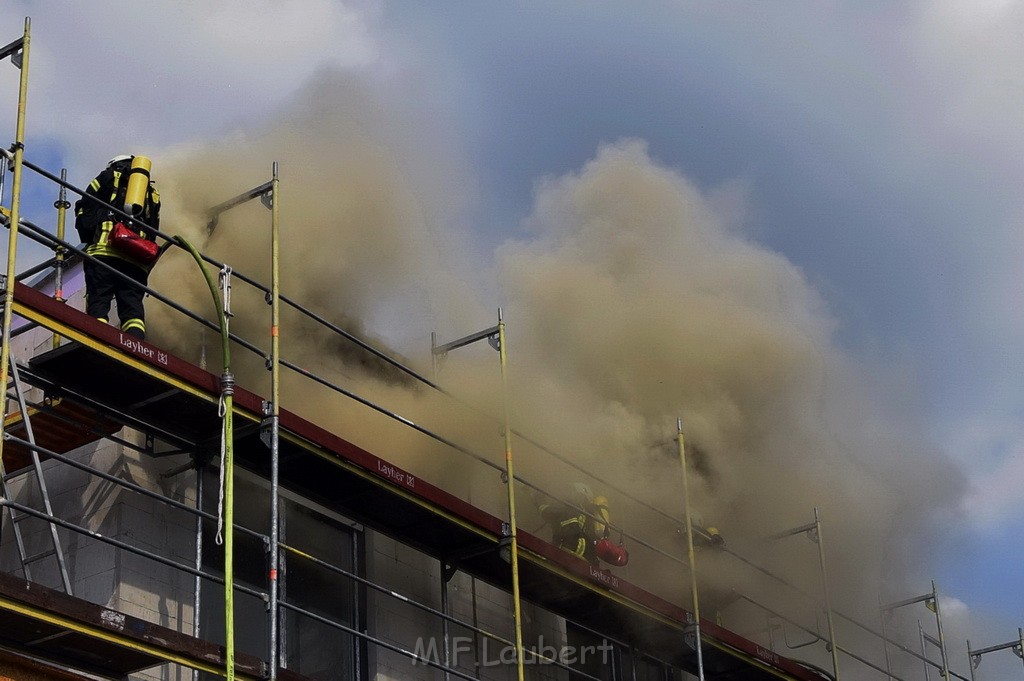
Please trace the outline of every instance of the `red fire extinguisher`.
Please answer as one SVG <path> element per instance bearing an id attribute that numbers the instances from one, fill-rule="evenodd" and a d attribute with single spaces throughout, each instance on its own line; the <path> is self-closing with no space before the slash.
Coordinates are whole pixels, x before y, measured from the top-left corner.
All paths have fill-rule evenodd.
<path id="1" fill-rule="evenodd" d="M 623 545 L 621 534 L 619 543 L 615 544 L 608 536 L 608 532 L 606 527 L 605 536 L 596 542 L 596 552 L 599 559 L 610 565 L 617 567 L 623 567 L 629 562 L 629 553 Z"/>

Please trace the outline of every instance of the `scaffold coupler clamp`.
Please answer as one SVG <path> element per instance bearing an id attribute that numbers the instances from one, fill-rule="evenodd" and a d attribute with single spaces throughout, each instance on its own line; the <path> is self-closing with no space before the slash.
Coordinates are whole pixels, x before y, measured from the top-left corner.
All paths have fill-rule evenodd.
<path id="1" fill-rule="evenodd" d="M 221 376 L 221 394 L 225 396 L 233 395 L 235 384 L 234 375 L 230 372 L 224 372 Z"/>
<path id="2" fill-rule="evenodd" d="M 510 523 L 502 522 L 501 527 L 501 535 L 498 540 L 498 553 L 500 558 L 507 563 L 511 563 L 512 549 L 514 538 L 511 532 L 511 527 Z"/>
<path id="3" fill-rule="evenodd" d="M 224 315 L 229 318 L 233 316 L 231 309 L 231 278 L 233 271 L 231 267 L 225 264 L 219 272 L 219 285 L 221 290 Z"/>
<path id="4" fill-rule="evenodd" d="M 686 627 L 683 634 L 684 643 L 690 651 L 696 651 L 696 624 L 691 624 Z"/>
<path id="5" fill-rule="evenodd" d="M 273 403 L 265 399 L 262 403 L 263 418 L 260 423 L 259 432 L 259 436 L 261 441 L 268 449 L 272 449 L 273 411 Z"/>
<path id="6" fill-rule="evenodd" d="M 15 153 L 19 150 L 24 150 L 24 144 L 20 142 L 16 142 L 11 145 L 10 150 L 2 150 L 2 152 L 8 161 L 8 171 L 13 172 L 14 168 Z"/>

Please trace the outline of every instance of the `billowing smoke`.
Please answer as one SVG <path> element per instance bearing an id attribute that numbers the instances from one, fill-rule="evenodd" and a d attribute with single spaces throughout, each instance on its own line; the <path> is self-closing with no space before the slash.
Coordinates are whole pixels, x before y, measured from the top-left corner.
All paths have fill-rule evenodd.
<path id="1" fill-rule="evenodd" d="M 813 521 L 813 508 L 820 508 L 834 579 L 848 607 L 876 604 L 881 575 L 896 578 L 917 559 L 944 502 L 957 497 L 961 483 L 955 474 L 935 471 L 937 457 L 905 406 L 890 414 L 907 394 L 881 397 L 868 388 L 877 378 L 840 351 L 835 339 L 836 322 L 799 269 L 782 257 L 746 239 L 703 194 L 676 171 L 657 165 L 639 140 L 604 146 L 580 171 L 540 183 L 526 238 L 508 243 L 497 254 L 516 367 L 517 418 L 559 451 L 569 453 L 588 471 L 623 484 L 642 500 L 676 515 L 681 515 L 680 479 L 673 436 L 680 417 L 698 475 L 693 477 L 692 504 L 706 524 L 719 526 L 728 542 L 816 594 L 818 562 L 812 544 L 793 538 L 774 548 L 755 539 Z M 725 558 L 707 556 L 728 589 L 743 586 Z M 631 503 L 619 500 L 628 516 Z"/>
<path id="2" fill-rule="evenodd" d="M 837 320 L 797 266 L 746 237 L 718 198 L 653 160 L 641 140 L 604 145 L 577 172 L 540 181 L 522 235 L 501 245 L 486 268 L 472 261 L 458 222 L 469 184 L 424 121 L 380 123 L 382 101 L 350 78 L 324 73 L 273 126 L 206 147 L 173 149 L 158 161 L 167 210 L 164 226 L 246 273 L 269 283 L 269 213 L 255 203 L 226 214 L 207 238 L 204 209 L 268 179 L 272 159 L 282 163 L 282 292 L 363 338 L 382 337 L 418 371 L 430 374 L 429 336 L 436 329 L 444 341 L 491 325 L 501 304 L 507 324 L 512 427 L 576 465 L 578 471 L 525 440 L 516 440 L 517 475 L 552 494 L 579 478 L 609 498 L 616 527 L 675 556 L 683 555 L 677 519 L 683 514 L 675 419 L 683 421 L 690 456 L 692 505 L 704 524 L 718 527 L 731 547 L 817 594 L 817 558 L 813 544 L 792 537 L 770 546 L 758 538 L 813 521 L 813 508 L 820 509 L 836 595 L 841 607 L 875 606 L 882 581 L 918 578 L 934 530 L 961 492 L 957 475 L 937 472 L 936 455 L 907 405 L 918 399 L 894 367 L 870 368 L 841 351 L 836 339 Z M 447 359 L 438 380 L 474 406 L 454 409 L 449 401 L 290 314 L 282 322 L 283 357 L 365 395 L 499 464 L 502 453 L 501 424 L 477 415 L 502 413 L 497 358 L 481 346 Z M 282 404 L 495 513 L 503 513 L 503 488 L 494 470 L 308 383 L 289 378 Z M 623 575 L 686 603 L 685 569 L 625 538 L 636 556 Z M 731 589 L 785 590 L 723 553 L 700 552 L 727 622 Z M 192 261 L 175 252 L 154 273 L 153 284 L 197 309 L 213 309 Z M 201 340 L 197 327 L 151 304 L 153 339 L 194 360 Z M 248 338 L 266 338 L 270 313 L 262 297 L 235 289 L 233 329 Z M 237 361 L 242 381 L 265 393 L 266 374 L 259 359 Z M 529 501 L 534 492 L 522 485 L 523 529 L 545 533 Z"/>
<path id="3" fill-rule="evenodd" d="M 288 296 L 336 320 L 338 314 L 353 323 L 373 321 L 392 327 L 396 316 L 410 310 L 409 300 L 423 305 L 415 322 L 422 328 L 424 313 L 433 313 L 431 292 L 447 291 L 443 297 L 456 303 L 444 319 L 458 319 L 469 299 L 458 300 L 456 273 L 442 261 L 441 253 L 451 251 L 454 232 L 440 232 L 464 193 L 457 185 L 441 196 L 426 177 L 420 149 L 397 149 L 380 138 L 388 126 L 376 102 L 356 78 L 325 71 L 269 129 L 242 133 L 202 150 L 188 147 L 171 150 L 163 160 L 165 228 L 179 233 L 269 285 L 270 277 L 270 214 L 255 201 L 224 214 L 207 242 L 208 208 L 270 180 L 272 160 L 281 166 L 282 276 Z M 162 264 L 154 277 L 173 282 L 193 265 L 186 257 Z"/>

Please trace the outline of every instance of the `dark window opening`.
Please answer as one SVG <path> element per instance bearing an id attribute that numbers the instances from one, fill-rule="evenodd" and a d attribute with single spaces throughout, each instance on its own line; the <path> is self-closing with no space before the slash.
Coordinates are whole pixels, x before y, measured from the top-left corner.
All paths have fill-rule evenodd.
<path id="1" fill-rule="evenodd" d="M 365 677 L 365 643 L 355 635 L 310 615 L 359 631 L 366 615 L 359 608 L 365 601 L 361 588 L 350 578 L 282 548 L 279 566 L 279 602 L 306 612 L 300 612 L 289 607 L 280 607 L 278 638 L 281 666 L 314 679 L 348 680 Z M 279 503 L 279 533 L 281 543 L 308 554 L 332 566 L 356 574 L 359 531 L 297 501 L 282 497 Z M 235 590 L 235 650 L 267 660 L 269 649 L 269 613 L 264 599 Z M 269 558 L 263 539 L 236 530 L 234 534 L 234 583 L 262 592 L 268 591 Z M 264 481 L 235 475 L 235 523 L 262 534 L 270 534 L 270 495 Z M 223 586 L 203 579 L 201 598 L 200 638 L 223 644 L 225 639 Z M 214 542 L 216 531 L 213 521 L 204 521 L 202 568 L 207 572 L 223 576 L 224 547 Z M 209 470 L 204 483 L 203 509 L 216 514 L 218 470 Z M 220 678 L 203 674 L 200 679 Z M 357 675 L 357 666 L 364 667 Z"/>

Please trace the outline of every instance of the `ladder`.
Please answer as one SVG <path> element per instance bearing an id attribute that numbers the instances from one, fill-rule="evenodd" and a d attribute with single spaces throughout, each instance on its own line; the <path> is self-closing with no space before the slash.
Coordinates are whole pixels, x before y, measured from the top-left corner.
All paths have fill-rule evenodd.
<path id="1" fill-rule="evenodd" d="M 25 579 L 32 582 L 32 566 L 52 557 L 56 560 L 65 593 L 72 595 L 70 580 L 55 523 L 47 520 L 49 531 L 49 547 L 40 552 L 31 554 L 27 552 L 25 538 L 20 526 L 22 522 L 35 517 L 26 513 L 17 512 L 13 507 L 8 506 L 13 532 Z M 10 375 L 6 389 L 9 396 L 12 388 L 19 405 L 28 441 L 32 446 L 30 452 L 36 480 L 41 497 L 45 514 L 49 518 L 53 518 L 53 512 L 38 453 L 35 447 L 35 440 L 25 399 L 16 364 L 13 355 L 9 355 L 10 365 Z M 24 474 L 26 469 L 8 473 L 4 469 L 2 458 L 0 456 L 0 491 L 5 499 L 13 500 L 8 484 L 9 480 Z"/>

